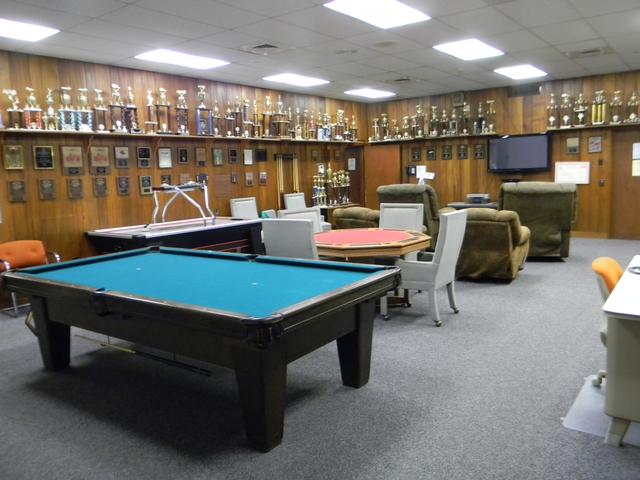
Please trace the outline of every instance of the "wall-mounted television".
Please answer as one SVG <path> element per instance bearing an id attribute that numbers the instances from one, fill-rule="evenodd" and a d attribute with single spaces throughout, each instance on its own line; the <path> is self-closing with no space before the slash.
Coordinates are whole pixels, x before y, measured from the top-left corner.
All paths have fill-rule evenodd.
<path id="1" fill-rule="evenodd" d="M 551 165 L 551 158 L 549 137 L 545 134 L 534 134 L 532 135 L 520 135 L 506 136 L 498 138 L 490 138 L 489 143 L 488 168 L 489 172 L 498 173 L 531 172 L 548 170 Z"/>

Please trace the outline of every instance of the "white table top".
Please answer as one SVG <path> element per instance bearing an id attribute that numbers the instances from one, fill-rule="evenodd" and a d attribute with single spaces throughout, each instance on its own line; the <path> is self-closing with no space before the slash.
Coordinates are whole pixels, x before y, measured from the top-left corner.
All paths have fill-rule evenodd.
<path id="1" fill-rule="evenodd" d="M 627 319 L 640 321 L 640 274 L 636 274 L 629 271 L 629 267 L 634 266 L 640 267 L 640 255 L 635 255 L 627 267 L 623 275 L 616 285 L 616 286 L 609 296 L 603 307 L 603 311 L 608 315 Z"/>

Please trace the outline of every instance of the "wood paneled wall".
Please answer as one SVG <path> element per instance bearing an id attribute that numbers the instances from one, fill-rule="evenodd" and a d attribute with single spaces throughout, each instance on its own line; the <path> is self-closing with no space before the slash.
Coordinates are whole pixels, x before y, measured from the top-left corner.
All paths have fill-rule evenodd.
<path id="1" fill-rule="evenodd" d="M 277 185 L 277 154 L 293 154 L 297 159 L 297 170 L 300 190 L 306 193 L 307 203 L 311 202 L 312 176 L 317 173 L 319 163 L 330 164 L 334 170 L 345 169 L 348 156 L 361 156 L 362 146 L 322 142 L 298 142 L 202 137 L 61 133 L 0 131 L 0 153 L 4 145 L 23 145 L 25 170 L 0 170 L 0 206 L 4 222 L 0 226 L 0 242 L 28 238 L 42 239 L 49 249 L 58 251 L 67 259 L 93 254 L 83 232 L 94 229 L 150 223 L 153 209 L 153 196 L 140 194 L 139 175 L 151 175 L 154 184 L 159 184 L 161 175 L 171 175 L 173 183 L 178 183 L 182 174 L 189 174 L 195 180 L 197 173 L 208 174 L 211 207 L 222 215 L 229 215 L 229 198 L 255 195 L 260 209 L 279 209 L 280 190 L 285 193 L 293 191 L 293 161 L 284 162 L 284 185 Z M 25 100 L 25 86 L 35 87 L 40 105 L 44 104 L 46 89 L 68 85 L 74 89 L 74 102 L 77 87 L 101 88 L 108 104 L 111 83 L 118 83 L 125 94 L 129 85 L 133 87 L 140 123 L 144 125 L 146 90 L 167 89 L 171 104 L 175 104 L 175 89 L 186 89 L 189 106 L 191 132 L 195 131 L 196 84 L 207 85 L 208 103 L 218 100 L 221 110 L 237 98 L 257 99 L 260 110 L 268 94 L 275 104 L 280 93 L 286 106 L 335 114 L 336 108 L 344 109 L 348 116 L 356 115 L 361 133 L 366 131 L 366 105 L 343 101 L 122 68 L 0 51 L 0 88 L 18 89 L 21 102 Z M 61 146 L 82 146 L 85 168 L 82 177 L 84 194 L 82 199 L 68 199 L 67 180 L 73 177 L 63 175 L 61 164 Z M 109 146 L 111 170 L 107 177 L 108 193 L 106 197 L 94 197 L 87 153 L 91 146 Z M 32 148 L 35 144 L 53 146 L 57 156 L 55 170 L 34 170 Z M 8 202 L 7 182 L 11 180 L 25 180 L 27 201 L 23 203 Z M 199 215 L 192 206 L 178 199 L 169 211 L 169 220 L 193 217 Z M 39 200 L 38 183 L 39 179 L 53 179 L 56 184 L 56 200 Z M 129 169 L 116 169 L 114 165 L 114 150 L 116 146 L 129 146 L 130 164 Z M 152 168 L 137 168 L 136 147 L 150 147 L 152 151 Z M 172 148 L 173 168 L 158 169 L 157 149 L 166 147 Z M 127 176 L 130 180 L 130 195 L 118 196 L 116 188 L 116 176 Z M 223 166 L 213 166 L 212 151 L 216 147 L 226 152 Z M 198 167 L 195 163 L 195 148 L 204 148 L 206 152 L 206 167 Z M 186 166 L 177 163 L 177 148 L 188 148 L 189 162 Z M 243 165 L 244 149 L 253 149 L 253 165 Z M 255 153 L 256 149 L 267 150 L 267 161 L 258 163 Z M 232 148 L 238 151 L 238 163 L 229 164 L 229 152 Z M 247 186 L 244 179 L 247 172 L 253 172 L 253 186 Z M 267 172 L 267 185 L 259 184 L 260 172 Z M 3 94 L 0 101 L 3 110 L 9 105 Z M 231 183 L 231 174 L 237 175 L 237 183 Z M 355 201 L 359 200 L 359 189 L 355 190 Z M 352 173 L 352 177 L 360 176 L 361 170 Z M 354 182 L 359 186 L 362 180 L 355 178 Z M 8 119 L 4 111 L 5 126 Z M 56 94 L 56 109 L 59 102 Z"/>
<path id="2" fill-rule="evenodd" d="M 466 194 L 488 192 L 495 200 L 501 184 L 506 178 L 527 181 L 553 181 L 555 163 L 559 161 L 590 161 L 590 184 L 578 186 L 579 206 L 574 233 L 584 236 L 640 239 L 640 209 L 633 208 L 640 193 L 640 177 L 631 177 L 631 144 L 640 141 L 640 125 L 629 126 L 554 130 L 551 134 L 553 167 L 547 172 L 513 175 L 499 175 L 488 173 L 486 156 L 481 160 L 474 159 L 474 145 L 487 144 L 488 139 L 481 137 L 426 139 L 400 143 L 396 163 L 404 182 L 417 181 L 406 174 L 406 167 L 411 164 L 426 164 L 429 171 L 436 172 L 436 178 L 431 183 L 437 191 L 442 206 L 451 202 L 464 200 Z M 575 98 L 582 91 L 591 101 L 596 90 L 605 90 L 609 102 L 614 90 L 622 90 L 625 105 L 631 93 L 640 91 L 640 71 L 601 75 L 558 81 L 541 82 L 532 95 L 519 95 L 508 87 L 465 92 L 465 100 L 471 105 L 472 117 L 476 114 L 478 102 L 494 99 L 496 107 L 496 133 L 501 134 L 518 134 L 544 132 L 547 128 L 547 106 L 550 92 L 554 93 L 558 102 L 561 94 L 566 92 Z M 417 104 L 422 104 L 426 116 L 430 105 L 451 109 L 452 95 L 440 95 L 368 105 L 369 124 L 382 113 L 387 113 L 390 120 L 395 118 L 401 123 L 402 114 L 414 115 Z M 598 153 L 588 153 L 588 144 L 591 137 L 601 137 L 602 151 Z M 579 137 L 580 151 L 576 154 L 567 153 L 566 139 Z M 468 160 L 457 159 L 457 149 L 460 144 L 467 144 Z M 442 160 L 441 150 L 445 144 L 452 147 L 452 160 Z M 437 151 L 436 161 L 426 161 L 426 149 L 435 147 Z M 370 177 L 366 171 L 365 181 L 379 184 L 384 182 L 384 178 Z M 416 148 L 421 150 L 420 161 L 414 160 L 412 156 Z"/>

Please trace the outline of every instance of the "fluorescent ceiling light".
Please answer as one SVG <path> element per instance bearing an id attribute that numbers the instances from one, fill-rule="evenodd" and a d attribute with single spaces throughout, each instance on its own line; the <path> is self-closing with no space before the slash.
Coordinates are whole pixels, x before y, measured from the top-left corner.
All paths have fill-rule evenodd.
<path id="1" fill-rule="evenodd" d="M 38 41 L 60 32 L 60 30 L 27 23 L 13 21 L 1 18 L 0 19 L 0 36 L 3 37 L 26 41 Z"/>
<path id="2" fill-rule="evenodd" d="M 432 18 L 418 10 L 408 6 L 396 0 L 334 0 L 324 4 L 324 6 L 340 13 L 348 15 L 375 26 L 383 29 L 387 29 L 428 20 Z"/>
<path id="3" fill-rule="evenodd" d="M 433 48 L 440 51 L 464 60 L 472 60 L 493 57 L 503 55 L 503 52 L 479 40 L 473 38 L 454 42 L 446 43 L 434 46 Z"/>
<path id="4" fill-rule="evenodd" d="M 389 97 L 397 95 L 394 92 L 378 90 L 369 88 L 362 88 L 360 89 L 356 89 L 343 92 L 346 94 L 360 96 L 373 99 Z"/>
<path id="5" fill-rule="evenodd" d="M 520 65 L 495 69 L 494 72 L 508 77 L 515 80 L 540 77 L 544 76 L 548 73 L 529 64 Z"/>
<path id="6" fill-rule="evenodd" d="M 331 83 L 327 80 L 290 73 L 284 73 L 275 75 L 263 77 L 263 81 L 264 80 L 288 84 L 296 86 L 304 87 L 308 87 Z"/>
<path id="7" fill-rule="evenodd" d="M 173 64 L 196 69 L 208 69 L 228 65 L 229 62 L 217 59 L 192 55 L 165 49 L 157 49 L 134 56 L 138 59 L 151 61 L 155 62 Z"/>

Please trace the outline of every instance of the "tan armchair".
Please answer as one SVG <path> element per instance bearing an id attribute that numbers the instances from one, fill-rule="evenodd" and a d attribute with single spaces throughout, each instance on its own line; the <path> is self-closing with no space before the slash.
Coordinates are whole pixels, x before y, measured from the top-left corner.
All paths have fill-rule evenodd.
<path id="1" fill-rule="evenodd" d="M 348 207 L 335 209 L 333 213 L 333 222 L 337 229 L 358 228 L 377 228 L 379 224 L 379 211 L 364 207 Z"/>
<path id="2" fill-rule="evenodd" d="M 529 257 L 550 256 L 568 257 L 570 242 L 570 230 L 576 218 L 577 206 L 577 194 L 576 185 L 548 182 L 519 182 L 517 183 L 506 183 L 502 185 L 500 190 L 498 204 L 500 210 L 509 210 L 517 212 L 521 222 L 531 230 Z"/>
<path id="3" fill-rule="evenodd" d="M 463 243 L 456 269 L 456 276 L 476 279 L 489 278 L 507 280 L 511 281 L 517 276 L 526 259 L 529 248 L 530 231 L 527 227 L 521 225 L 516 212 L 504 210 L 500 211 L 487 208 L 468 208 L 467 213 L 467 225 Z"/>

